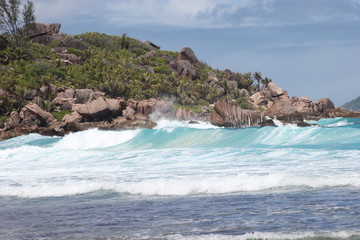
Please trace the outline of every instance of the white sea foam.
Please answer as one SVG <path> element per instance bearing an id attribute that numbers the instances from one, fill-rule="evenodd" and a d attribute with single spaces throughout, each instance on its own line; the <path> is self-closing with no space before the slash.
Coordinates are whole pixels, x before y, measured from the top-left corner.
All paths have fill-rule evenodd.
<path id="1" fill-rule="evenodd" d="M 359 236 L 360 232 L 350 231 L 340 231 L 338 232 L 327 232 L 319 233 L 309 232 L 287 233 L 265 232 L 260 232 L 248 233 L 241 235 L 221 235 L 217 234 L 201 235 L 196 235 L 184 236 L 179 234 L 170 236 L 168 236 L 168 239 L 177 240 L 181 240 L 179 239 L 186 240 L 244 240 L 257 239 L 278 240 L 282 240 L 286 239 L 290 240 L 294 239 L 310 239 L 315 238 L 313 239 L 319 238 L 323 239 L 328 238 L 345 239 L 349 239 L 353 236 Z"/>
<path id="2" fill-rule="evenodd" d="M 165 178 L 151 179 L 147 179 L 135 181 L 109 181 L 104 179 L 92 180 L 86 180 L 58 182 L 51 180 L 48 182 L 41 182 L 37 183 L 33 180 L 29 183 L 19 183 L 13 182 L 6 184 L 2 183 L 0 186 L 0 196 L 13 196 L 25 198 L 52 197 L 66 196 L 89 193 L 94 191 L 107 190 L 120 193 L 141 195 L 146 196 L 174 196 L 227 194 L 238 192 L 251 192 L 275 190 L 278 191 L 286 191 L 307 188 L 317 188 L 343 186 L 347 186 L 360 187 L 360 176 L 342 178 L 341 176 L 327 177 L 296 177 L 283 174 L 274 174 L 263 176 L 257 176 L 245 174 L 240 174 L 235 176 L 219 177 L 208 177 L 187 179 L 183 178 L 171 179 Z"/>
<path id="3" fill-rule="evenodd" d="M 189 121 L 182 121 L 163 119 L 161 119 L 157 121 L 157 124 L 156 129 L 167 129 L 182 128 L 186 128 L 205 129 L 209 129 L 220 128 L 218 127 L 213 125 L 208 122 L 198 121 L 194 124 L 189 123 Z"/>
<path id="4" fill-rule="evenodd" d="M 112 131 L 103 131 L 96 129 L 91 129 L 89 130 L 83 131 L 69 134 L 64 137 L 58 142 L 54 146 L 55 148 L 68 149 L 88 149 L 105 148 L 115 146 L 128 141 L 135 137 L 141 130 Z"/>
<path id="5" fill-rule="evenodd" d="M 352 125 L 354 123 L 349 123 L 348 121 L 344 120 L 342 121 L 341 121 L 334 123 L 326 125 L 324 126 L 327 127 L 340 127 Z"/>

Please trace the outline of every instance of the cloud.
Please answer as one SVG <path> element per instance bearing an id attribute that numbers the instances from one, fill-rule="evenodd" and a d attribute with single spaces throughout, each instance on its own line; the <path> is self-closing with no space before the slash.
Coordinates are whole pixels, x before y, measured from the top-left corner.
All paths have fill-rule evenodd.
<path id="1" fill-rule="evenodd" d="M 331 22 L 357 21 L 360 20 L 360 0 L 354 0 L 276 0 L 158 0 L 79 0 L 75 1 L 71 0 L 34 0 L 36 11 L 38 18 L 44 21 L 50 21 L 70 20 L 83 22 L 96 20 L 108 25 L 135 26 L 169 26 L 195 28 L 223 28 L 227 27 L 272 26 L 308 24 L 316 23 Z"/>

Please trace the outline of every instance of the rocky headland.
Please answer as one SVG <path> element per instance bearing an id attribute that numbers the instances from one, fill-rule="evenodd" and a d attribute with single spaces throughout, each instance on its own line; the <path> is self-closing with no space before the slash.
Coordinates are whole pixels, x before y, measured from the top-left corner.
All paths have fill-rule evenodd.
<path id="1" fill-rule="evenodd" d="M 34 133 L 50 136 L 62 136 L 68 133 L 94 128 L 106 130 L 116 130 L 140 128 L 155 128 L 157 119 L 164 118 L 195 122 L 200 120 L 210 122 L 214 125 L 233 128 L 248 127 L 276 126 L 273 118 L 286 124 L 296 124 L 300 126 L 311 126 L 303 119 L 314 120 L 322 118 L 347 117 L 360 117 L 360 112 L 352 112 L 343 108 L 336 108 L 330 99 L 322 98 L 314 102 L 306 97 L 290 97 L 289 93 L 267 78 L 260 84 L 261 76 L 257 75 L 235 73 L 229 70 L 215 70 L 198 60 L 193 50 L 189 47 L 185 47 L 177 54 L 164 51 L 160 51 L 160 47 L 149 41 L 129 47 L 129 39 L 123 36 L 119 41 L 120 54 L 133 54 L 126 60 L 131 62 L 119 63 L 119 70 L 111 66 L 111 62 L 104 56 L 98 61 L 105 70 L 99 78 L 97 85 L 92 82 L 93 87 L 89 88 L 83 75 L 72 73 L 77 66 L 81 66 L 82 74 L 86 71 L 95 71 L 87 65 L 92 63 L 94 54 L 104 54 L 91 52 L 100 47 L 91 45 L 93 39 L 85 35 L 77 38 L 60 34 L 60 24 L 38 24 L 29 37 L 31 44 L 43 45 L 52 51 L 53 59 L 47 60 L 37 58 L 29 60 L 32 65 L 47 62 L 56 66 L 51 71 L 60 70 L 82 78 L 69 85 L 63 85 L 56 77 L 53 81 L 39 81 L 36 88 L 24 87 L 20 95 L 12 84 L 7 85 L 8 75 L 13 73 L 18 60 L 0 58 L 3 85 L 0 85 L 0 103 L 4 106 L 13 106 L 13 110 L 3 107 L 1 114 L 6 116 L 6 121 L 0 125 L 0 141 L 25 134 Z M 132 72 L 126 73 L 129 69 L 142 75 L 136 75 L 131 83 Z M 2 39 L 2 52 L 6 48 L 6 40 Z M 115 71 L 113 76 L 105 76 L 109 71 Z M 76 88 L 71 85 L 83 86 L 86 88 Z M 117 76 L 127 75 L 116 81 Z M 254 84 L 254 78 L 258 79 L 258 85 Z M 113 46 L 114 42 L 110 42 L 106 47 Z M 105 39 L 114 39 L 101 36 Z M 196 109 L 191 108 L 196 105 Z"/>

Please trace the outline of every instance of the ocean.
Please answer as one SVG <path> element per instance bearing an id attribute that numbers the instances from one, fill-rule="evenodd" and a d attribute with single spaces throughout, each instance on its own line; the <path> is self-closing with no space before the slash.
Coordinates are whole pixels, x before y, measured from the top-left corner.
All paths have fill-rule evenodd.
<path id="1" fill-rule="evenodd" d="M 102 131 L 95 129 L 70 134 L 64 137 L 48 137 L 32 134 L 0 142 L 0 239 L 203 239 L 210 240 L 231 239 L 360 239 L 360 119 L 335 118 L 311 122 L 320 125 L 304 128 L 281 124 L 277 127 L 229 129 L 216 127 L 206 123 L 194 124 L 165 120 L 160 120 L 156 129 L 143 129 L 124 131 Z"/>

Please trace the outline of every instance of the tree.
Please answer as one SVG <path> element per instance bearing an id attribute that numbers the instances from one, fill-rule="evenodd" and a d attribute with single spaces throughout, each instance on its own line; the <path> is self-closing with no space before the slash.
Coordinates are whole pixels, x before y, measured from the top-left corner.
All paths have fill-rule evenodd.
<path id="1" fill-rule="evenodd" d="M 34 13 L 34 5 L 32 1 L 27 1 L 23 6 L 20 0 L 0 0 L 0 31 L 7 35 L 10 41 L 16 41 L 17 39 L 27 37 L 28 33 L 34 26 L 36 19 Z M 23 8 L 21 12 L 21 7 Z"/>
<path id="2" fill-rule="evenodd" d="M 253 76 L 254 78 L 257 82 L 257 88 L 259 92 L 260 90 L 260 83 L 262 79 L 261 72 L 254 72 Z"/>
<path id="3" fill-rule="evenodd" d="M 265 78 L 261 80 L 263 85 L 266 85 L 272 81 L 270 78 L 266 77 Z"/>

